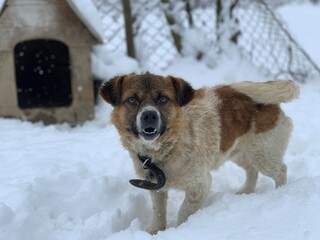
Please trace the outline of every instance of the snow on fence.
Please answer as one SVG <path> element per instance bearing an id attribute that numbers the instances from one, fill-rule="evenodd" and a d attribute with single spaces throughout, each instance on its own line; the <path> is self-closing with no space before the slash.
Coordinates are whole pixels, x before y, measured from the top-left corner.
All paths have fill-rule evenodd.
<path id="1" fill-rule="evenodd" d="M 111 51 L 126 51 L 126 41 L 131 41 L 134 47 L 134 55 L 146 69 L 166 69 L 177 55 L 190 55 L 204 62 L 213 68 L 220 54 L 227 51 L 235 46 L 243 58 L 248 60 L 263 72 L 276 78 L 287 78 L 303 82 L 308 76 L 320 75 L 320 69 L 294 39 L 286 29 L 281 21 L 274 12 L 263 0 L 217 0 L 213 1 L 207 0 L 194 1 L 190 0 L 142 0 L 136 1 L 122 0 L 122 4 L 117 0 L 94 0 L 103 18 L 106 41 Z M 125 13 L 130 15 L 132 21 L 130 26 L 126 26 L 124 19 Z M 132 29 L 132 36 L 126 37 L 125 27 Z M 130 3 L 130 8 L 123 7 L 125 2 Z"/>

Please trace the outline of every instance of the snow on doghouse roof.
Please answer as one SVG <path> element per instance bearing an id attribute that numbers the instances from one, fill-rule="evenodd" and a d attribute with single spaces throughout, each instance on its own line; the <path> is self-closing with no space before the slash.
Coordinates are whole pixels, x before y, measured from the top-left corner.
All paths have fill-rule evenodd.
<path id="1" fill-rule="evenodd" d="M 65 0 L 74 12 L 88 29 L 99 42 L 104 42 L 104 35 L 102 27 L 102 21 L 100 20 L 98 11 L 92 1 L 93 0 Z M 0 16 L 1 14 L 7 0 L 0 0 Z"/>
<path id="2" fill-rule="evenodd" d="M 4 7 L 6 0 L 0 0 L 0 15 Z"/>
<path id="3" fill-rule="evenodd" d="M 100 42 L 104 42 L 104 35 L 102 27 L 102 23 L 99 17 L 99 15 L 98 11 L 91 0 L 65 0 L 80 19 L 90 31 Z M 0 2 L 3 1 L 5 0 L 0 0 Z"/>

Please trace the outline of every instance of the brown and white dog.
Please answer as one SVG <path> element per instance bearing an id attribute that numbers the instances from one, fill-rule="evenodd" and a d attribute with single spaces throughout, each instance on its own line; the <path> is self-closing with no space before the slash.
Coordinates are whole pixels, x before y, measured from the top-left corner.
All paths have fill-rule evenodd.
<path id="1" fill-rule="evenodd" d="M 280 80 L 261 83 L 249 82 L 243 82 L 194 90 L 187 82 L 182 79 L 170 76 L 165 77 L 148 73 L 140 75 L 133 74 L 115 77 L 101 86 L 100 93 L 106 102 L 110 103 L 114 108 L 111 119 L 120 134 L 123 145 L 129 152 L 133 160 L 136 172 L 141 178 L 145 178 L 145 172 L 137 154 L 150 157 L 153 163 L 163 171 L 167 180 L 164 186 L 158 191 L 150 191 L 154 210 L 152 222 L 147 231 L 151 233 L 155 233 L 166 228 L 166 207 L 169 187 L 185 191 L 185 198 L 178 214 L 178 225 L 182 223 L 202 206 L 211 187 L 211 179 L 210 170 L 218 169 L 228 159 L 233 161 L 246 170 L 246 181 L 239 193 L 250 193 L 254 191 L 259 172 L 272 178 L 275 182 L 276 187 L 286 184 L 286 166 L 283 162 L 283 157 L 288 141 L 292 127 L 291 121 L 279 107 L 279 103 L 290 101 L 298 96 L 299 88 L 290 81 Z"/>

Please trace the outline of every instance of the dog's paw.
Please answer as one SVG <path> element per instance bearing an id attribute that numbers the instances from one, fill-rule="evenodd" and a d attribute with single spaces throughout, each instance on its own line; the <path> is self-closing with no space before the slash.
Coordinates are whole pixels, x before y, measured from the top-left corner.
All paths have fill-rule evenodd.
<path id="1" fill-rule="evenodd" d="M 159 229 L 159 228 L 152 225 L 150 226 L 146 229 L 146 233 L 147 232 L 152 235 L 154 235 L 158 233 L 160 231 L 162 231 L 166 229 L 164 228 Z"/>
<path id="2" fill-rule="evenodd" d="M 245 194 L 249 194 L 254 192 L 254 190 L 252 189 L 246 188 L 242 188 L 235 193 L 239 195 Z"/>
<path id="3" fill-rule="evenodd" d="M 147 232 L 152 235 L 153 235 L 157 234 L 159 230 L 153 227 L 154 226 L 150 226 L 146 229 L 146 233 Z"/>

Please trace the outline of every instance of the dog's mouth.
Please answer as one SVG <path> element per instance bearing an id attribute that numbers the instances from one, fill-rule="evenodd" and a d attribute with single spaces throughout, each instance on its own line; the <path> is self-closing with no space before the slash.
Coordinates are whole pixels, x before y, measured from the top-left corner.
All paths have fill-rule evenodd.
<path id="1" fill-rule="evenodd" d="M 146 140 L 144 141 L 152 142 L 158 139 L 158 138 L 164 134 L 166 127 L 164 126 L 159 129 L 152 127 L 147 127 L 139 131 L 138 130 L 135 126 L 133 126 L 132 131 L 135 135 L 141 139 Z"/>
<path id="2" fill-rule="evenodd" d="M 158 131 L 156 129 L 152 127 L 148 127 L 148 128 L 143 129 L 143 133 L 147 135 L 152 135 L 156 133 Z"/>
<path id="3" fill-rule="evenodd" d="M 160 133 L 156 128 L 150 127 L 146 127 L 148 128 L 144 128 L 141 132 L 142 133 L 139 133 L 140 138 L 141 138 L 147 141 L 154 141 L 159 138 L 161 134 Z"/>

